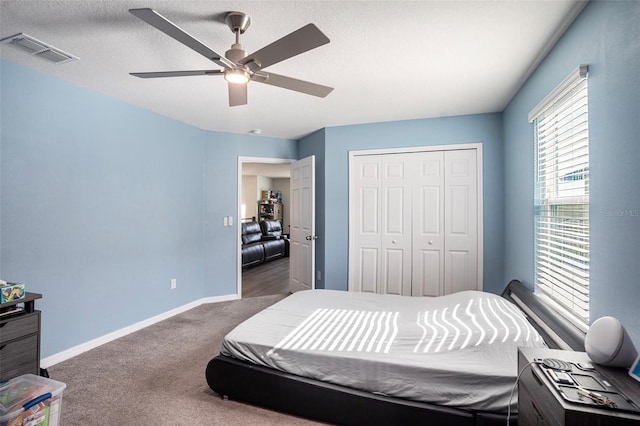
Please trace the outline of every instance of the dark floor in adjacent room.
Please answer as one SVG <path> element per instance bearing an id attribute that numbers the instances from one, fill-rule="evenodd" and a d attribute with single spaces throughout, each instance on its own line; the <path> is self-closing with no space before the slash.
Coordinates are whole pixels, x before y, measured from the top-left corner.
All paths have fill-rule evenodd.
<path id="1" fill-rule="evenodd" d="M 289 257 L 285 257 L 279 259 L 267 262 L 242 271 L 242 298 L 278 294 L 285 294 L 289 293 Z"/>

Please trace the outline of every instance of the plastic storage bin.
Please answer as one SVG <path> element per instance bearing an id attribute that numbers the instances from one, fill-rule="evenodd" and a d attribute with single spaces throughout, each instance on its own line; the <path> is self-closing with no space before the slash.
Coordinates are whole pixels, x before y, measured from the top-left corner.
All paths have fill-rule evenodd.
<path id="1" fill-rule="evenodd" d="M 50 379 L 31 374 L 26 374 L 0 384 L 0 426 L 58 426 L 61 412 L 62 396 L 66 384 Z"/>

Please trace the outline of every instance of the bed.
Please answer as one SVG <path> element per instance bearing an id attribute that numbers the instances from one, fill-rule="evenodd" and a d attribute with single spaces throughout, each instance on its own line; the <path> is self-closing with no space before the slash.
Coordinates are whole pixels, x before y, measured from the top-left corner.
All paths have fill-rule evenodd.
<path id="1" fill-rule="evenodd" d="M 508 408 L 515 409 L 517 399 L 510 396 L 517 372 L 517 346 L 580 349 L 585 337 L 556 316 L 518 281 L 512 281 L 501 296 L 479 292 L 462 292 L 436 298 L 418 298 L 325 290 L 311 290 L 295 293 L 243 322 L 225 337 L 219 354 L 208 363 L 206 375 L 209 386 L 220 395 L 305 417 L 338 424 L 428 424 L 475 425 L 504 424 Z"/>

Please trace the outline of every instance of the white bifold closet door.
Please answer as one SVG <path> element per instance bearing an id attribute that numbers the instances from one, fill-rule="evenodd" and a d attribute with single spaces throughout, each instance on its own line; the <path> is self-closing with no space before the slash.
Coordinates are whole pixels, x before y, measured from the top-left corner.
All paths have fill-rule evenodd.
<path id="1" fill-rule="evenodd" d="M 437 296 L 464 290 L 475 290 L 481 288 L 478 276 L 478 195 L 477 151 L 473 149 L 354 156 L 352 164 L 352 179 L 349 282 L 350 290 L 367 292 L 419 296 Z"/>

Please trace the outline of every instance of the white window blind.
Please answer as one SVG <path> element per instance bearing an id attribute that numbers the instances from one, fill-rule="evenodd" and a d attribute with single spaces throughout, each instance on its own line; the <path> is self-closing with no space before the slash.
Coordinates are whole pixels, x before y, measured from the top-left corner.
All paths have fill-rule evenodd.
<path id="1" fill-rule="evenodd" d="M 552 307 L 584 329 L 588 326 L 589 316 L 589 156 L 587 65 L 581 65 L 530 113 L 529 119 L 534 122 L 536 146 L 535 239 L 535 278 L 536 290 L 544 295 Z"/>

